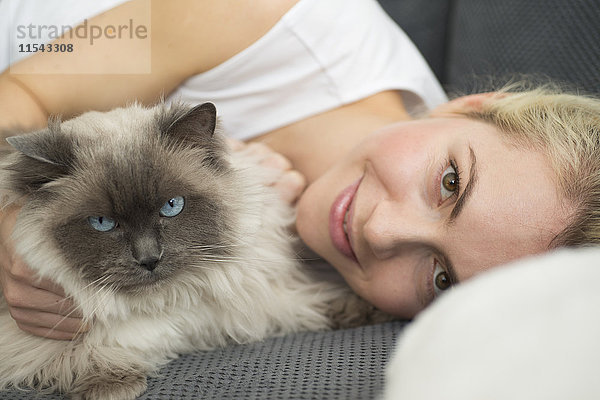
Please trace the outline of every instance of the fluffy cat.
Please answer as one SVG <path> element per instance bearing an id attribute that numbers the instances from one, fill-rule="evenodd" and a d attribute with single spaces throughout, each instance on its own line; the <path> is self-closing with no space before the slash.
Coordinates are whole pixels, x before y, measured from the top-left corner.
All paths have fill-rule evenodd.
<path id="1" fill-rule="evenodd" d="M 13 236 L 17 252 L 38 275 L 55 281 L 79 304 L 85 319 L 91 323 L 91 330 L 73 341 L 57 341 L 33 336 L 20 331 L 9 315 L 5 301 L 0 299 L 0 388 L 20 387 L 65 393 L 76 399 L 133 399 L 146 390 L 146 376 L 181 353 L 259 340 L 268 336 L 306 330 L 319 330 L 362 323 L 369 318 L 388 319 L 353 295 L 343 283 L 315 279 L 297 260 L 288 226 L 293 222 L 293 210 L 266 184 L 274 172 L 260 166 L 245 152 L 229 152 L 217 128 L 216 107 L 208 103 L 191 108 L 181 105 L 133 106 L 104 113 L 90 112 L 66 122 L 51 121 L 48 129 L 7 139 L 16 151 L 5 157 L 0 168 L 0 184 L 4 205 L 14 203 L 22 205 Z"/>

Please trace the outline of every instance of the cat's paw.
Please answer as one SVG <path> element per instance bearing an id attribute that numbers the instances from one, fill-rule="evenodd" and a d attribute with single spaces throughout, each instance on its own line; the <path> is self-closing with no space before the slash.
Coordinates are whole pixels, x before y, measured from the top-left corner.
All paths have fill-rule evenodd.
<path id="1" fill-rule="evenodd" d="M 140 374 L 132 374 L 127 372 L 119 373 L 113 371 L 109 374 L 90 377 L 75 390 L 69 397 L 73 400 L 133 400 L 146 391 L 147 387 L 146 375 Z"/>

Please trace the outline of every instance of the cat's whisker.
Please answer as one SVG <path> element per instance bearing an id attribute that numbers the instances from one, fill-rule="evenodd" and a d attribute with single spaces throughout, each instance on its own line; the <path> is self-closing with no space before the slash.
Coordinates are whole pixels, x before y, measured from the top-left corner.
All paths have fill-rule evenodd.
<path id="1" fill-rule="evenodd" d="M 305 261 L 310 259 L 303 258 L 297 257 L 299 258 L 268 258 L 246 257 L 239 256 L 217 255 L 203 254 L 198 256 L 201 261 L 256 261 L 268 263 L 272 264 L 276 264 L 282 262 L 289 262 L 290 260 L 297 261 Z M 319 260 L 319 258 L 315 258 L 314 260 Z"/>
<path id="2" fill-rule="evenodd" d="M 100 306 L 105 301 L 106 297 L 112 294 L 113 292 L 112 288 L 108 288 L 108 290 L 101 292 L 101 289 L 105 288 L 106 286 L 97 289 L 100 289 L 93 293 L 88 300 L 90 301 L 95 299 L 101 295 L 103 296 L 101 300 L 97 302 L 89 317 L 84 317 L 84 323 L 80 325 L 80 326 L 74 336 L 77 337 L 83 333 L 82 329 L 87 326 L 85 325 L 92 322 L 90 321 L 96 313 L 97 310 Z"/>
<path id="3" fill-rule="evenodd" d="M 83 320 L 74 336 L 77 337 L 84 333 L 82 330 L 90 324 L 93 323 L 93 319 L 100 304 L 104 303 L 106 297 L 112 290 L 108 290 L 104 291 L 104 295 L 100 302 L 96 302 L 96 306 L 94 308 L 91 312 L 89 316 L 84 316 Z M 107 286 L 103 286 L 98 288 L 98 290 L 93 293 L 88 300 L 90 301 L 94 300 L 102 293 L 101 290 Z M 103 282 L 107 281 L 104 278 Z M 108 275 L 107 278 L 112 275 Z"/>
<path id="4" fill-rule="evenodd" d="M 89 288 L 93 286 L 100 286 L 104 284 L 111 276 L 112 275 L 104 275 L 92 281 L 85 286 L 80 289 L 78 294 L 83 292 Z M 73 299 L 74 295 L 73 295 L 72 295 L 68 297 Z"/>
<path id="5" fill-rule="evenodd" d="M 97 286 L 97 290 L 91 293 L 89 297 L 83 295 L 85 303 L 82 305 L 78 305 L 61 319 L 50 331 L 54 331 L 58 325 L 68 318 L 72 316 L 78 309 L 82 309 L 84 305 L 94 302 L 98 296 L 102 293 L 101 289 L 105 288 L 107 286 L 103 284 L 110 279 L 113 275 L 106 275 L 91 282 L 79 291 L 82 292 L 91 286 Z M 92 310 L 91 315 L 93 317 L 99 305 L 104 302 L 104 297 L 101 302 L 96 302 L 96 307 Z M 90 319 L 90 316 L 84 316 L 84 320 Z M 77 334 L 81 333 L 78 329 Z M 74 296 L 69 296 L 70 299 Z M 104 294 L 106 298 L 106 291 Z"/>
<path id="6" fill-rule="evenodd" d="M 214 249 L 233 248 L 239 247 L 242 245 L 238 244 L 191 244 L 188 248 L 195 249 Z"/>
<path id="7" fill-rule="evenodd" d="M 77 294 L 80 294 L 91 286 L 97 284 L 101 284 L 103 283 L 111 277 L 109 276 L 102 276 L 91 282 L 82 288 L 81 288 Z M 71 294 L 58 302 L 59 303 L 64 303 L 69 300 L 73 300 L 76 294 Z M 81 308 L 81 306 L 80 305 L 76 305 L 75 309 L 74 309 L 66 315 L 66 317 L 70 317 L 76 310 Z M 83 297 L 85 298 L 87 296 L 76 296 L 79 297 Z M 90 301 L 90 299 L 85 299 L 85 301 Z"/>
<path id="8" fill-rule="evenodd" d="M 54 332 L 59 325 L 68 318 L 72 316 L 77 310 L 81 308 L 81 305 L 77 305 L 75 308 L 65 315 L 49 330 L 48 334 Z M 79 291 L 83 291 L 93 285 L 98 284 L 102 285 L 105 282 L 112 276 L 110 275 L 106 275 L 93 281 Z M 96 290 L 98 291 L 93 292 L 90 297 L 86 298 L 84 301 L 87 303 L 94 301 L 99 294 L 101 290 Z M 97 308 L 103 301 L 97 303 L 97 305 L 90 315 L 94 315 Z M 80 329 L 76 332 L 75 336 L 81 333 Z M 73 297 L 69 296 L 63 300 L 64 301 Z M 98 288 L 100 289 L 104 287 L 104 286 Z"/>
<path id="9" fill-rule="evenodd" d="M 89 299 L 90 303 L 94 299 L 95 305 L 88 316 L 84 316 L 84 320 L 88 321 L 94 318 L 98 309 L 101 305 L 105 303 L 106 298 L 112 296 L 116 291 L 112 283 L 105 284 L 108 279 L 113 277 L 113 274 L 108 274 L 104 280 L 96 287 L 96 291 L 93 292 Z M 99 301 L 95 301 L 99 296 L 103 296 Z"/>
<path id="10" fill-rule="evenodd" d="M 190 267 L 204 270 L 215 271 L 220 273 L 224 270 L 218 265 L 222 263 L 225 266 L 231 266 L 231 260 L 211 260 L 209 261 L 217 266 L 213 267 L 209 267 L 205 265 L 198 264 L 192 265 Z M 251 271 L 261 271 L 265 269 L 258 266 L 246 264 L 238 263 L 238 266 L 243 268 L 244 270 Z"/>
<path id="11" fill-rule="evenodd" d="M 104 284 L 112 275 L 108 274 L 100 277 L 94 280 L 82 288 L 81 291 L 85 290 L 91 286 L 97 285 L 100 286 Z"/>
<path id="12" fill-rule="evenodd" d="M 190 267 L 192 268 L 196 268 L 220 273 L 224 270 L 218 266 L 212 267 L 205 264 L 191 264 Z M 224 264 L 231 263 L 231 260 L 220 260 L 197 260 L 195 261 L 206 263 L 206 262 L 215 263 L 222 263 Z M 242 265 L 247 270 L 251 270 L 258 271 L 262 268 L 256 266 L 250 265 Z"/>
<path id="13" fill-rule="evenodd" d="M 194 265 L 190 265 L 191 268 L 197 268 L 214 272 L 219 272 L 219 270 L 220 269 L 216 268 L 209 267 L 205 265 L 196 264 Z"/>
<path id="14" fill-rule="evenodd" d="M 102 295 L 101 301 L 96 302 L 95 308 L 91 311 L 91 315 L 87 318 L 93 318 L 101 304 L 105 303 L 106 298 L 112 296 L 115 292 L 114 288 L 112 284 L 110 284 L 98 288 L 98 289 L 94 294 L 95 297 Z"/>
<path id="15" fill-rule="evenodd" d="M 234 261 L 234 262 L 238 261 L 242 262 L 247 261 L 264 261 L 261 259 L 249 258 L 245 257 L 241 257 L 221 255 L 199 255 L 196 261 L 203 262 L 229 262 Z M 268 262 L 269 260 L 263 260 Z M 271 262 L 275 260 L 270 260 Z"/>

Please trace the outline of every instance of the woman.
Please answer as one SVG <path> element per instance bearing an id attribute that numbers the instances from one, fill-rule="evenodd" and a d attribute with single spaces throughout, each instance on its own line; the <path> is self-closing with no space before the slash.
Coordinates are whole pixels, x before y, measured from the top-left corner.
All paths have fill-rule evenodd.
<path id="1" fill-rule="evenodd" d="M 597 243 L 598 181 L 598 101 L 581 97 L 550 94 L 540 91 L 516 95 L 487 94 L 464 97 L 443 105 L 444 95 L 419 54 L 372 0 L 341 1 L 295 0 L 236 2 L 221 0 L 212 3 L 181 0 L 176 8 L 166 2 L 152 2 L 151 73 L 132 75 L 54 75 L 51 79 L 39 74 L 16 75 L 5 72 L 0 78 L 0 120 L 3 126 L 41 127 L 49 114 L 75 115 L 88 109 L 108 109 L 135 99 L 151 104 L 166 93 L 193 102 L 212 99 L 220 110 L 226 130 L 238 138 L 262 142 L 287 158 L 306 179 L 308 187 L 298 202 L 297 229 L 304 242 L 336 268 L 356 292 L 383 310 L 405 317 L 412 317 L 446 288 L 483 270 L 525 255 L 542 252 L 556 245 Z M 60 288 L 47 281 L 38 282 L 12 251 L 9 237 L 17 210 L 12 210 L 2 220 L 1 282 L 13 316 L 24 331 L 66 340 L 80 328 L 80 320 L 72 316 Z M 115 62 L 82 38 L 61 38 L 57 43 L 74 44 L 75 52 L 67 64 L 84 68 Z M 109 11 L 89 20 L 89 25 L 104 26 L 114 20 L 142 15 L 149 2 L 135 1 L 123 4 L 114 0 Z M 68 58 L 47 59 L 38 54 L 13 65 L 18 71 L 48 72 Z M 121 42 L 111 42 L 110 51 L 129 61 Z M 421 105 L 434 109 L 427 118 L 411 120 Z M 287 188 L 292 193 L 303 185 L 296 181 Z"/>

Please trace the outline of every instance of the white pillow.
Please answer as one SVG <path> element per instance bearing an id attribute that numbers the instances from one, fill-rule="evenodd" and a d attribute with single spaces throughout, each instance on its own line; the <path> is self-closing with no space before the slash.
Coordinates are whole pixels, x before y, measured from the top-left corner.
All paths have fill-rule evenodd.
<path id="1" fill-rule="evenodd" d="M 600 249 L 561 250 L 547 255 L 523 260 L 485 273 L 449 291 L 415 319 L 402 333 L 388 370 L 384 400 L 415 400 L 425 399 L 462 400 L 553 400 L 577 400 L 600 399 Z"/>

